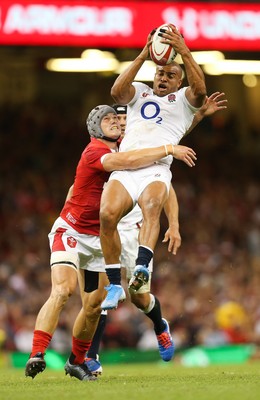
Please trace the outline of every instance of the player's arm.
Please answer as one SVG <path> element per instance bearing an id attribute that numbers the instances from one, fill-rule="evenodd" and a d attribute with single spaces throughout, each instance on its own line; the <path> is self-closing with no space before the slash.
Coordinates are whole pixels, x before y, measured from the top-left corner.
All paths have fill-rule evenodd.
<path id="1" fill-rule="evenodd" d="M 227 107 L 227 99 L 223 98 L 224 95 L 225 97 L 225 93 L 221 92 L 215 92 L 208 97 L 207 96 L 203 105 L 195 114 L 194 117 L 192 124 L 188 131 L 187 130 L 186 135 L 192 131 L 204 117 L 209 116 L 220 110 L 226 109 Z"/>
<path id="2" fill-rule="evenodd" d="M 169 144 L 167 145 L 153 148 L 149 148 L 124 152 L 110 153 L 105 154 L 101 159 L 102 164 L 104 169 L 109 172 L 116 170 L 132 169 L 136 169 L 145 167 L 151 165 L 155 162 L 166 156 L 171 155 L 175 158 L 184 162 L 191 167 L 195 166 L 196 154 L 193 149 L 185 146 L 179 145 L 173 145 Z"/>
<path id="3" fill-rule="evenodd" d="M 136 58 L 117 78 L 114 83 L 111 89 L 111 95 L 113 99 L 114 99 L 116 103 L 124 105 L 129 103 L 133 98 L 135 94 L 135 88 L 132 84 L 138 72 L 149 55 L 149 48 L 151 41 L 152 33 L 150 33 L 147 38 L 147 42 L 140 54 Z"/>
<path id="4" fill-rule="evenodd" d="M 186 91 L 186 97 L 191 105 L 199 109 L 203 104 L 205 100 L 206 94 L 206 89 L 204 73 L 198 64 L 197 64 L 185 42 L 184 38 L 175 26 L 172 25 L 172 31 L 168 30 L 162 35 L 163 37 L 162 43 L 169 44 L 174 48 L 181 57 L 183 61 L 188 82 L 189 86 Z"/>
<path id="5" fill-rule="evenodd" d="M 164 236 L 163 242 L 168 242 L 168 251 L 175 255 L 176 255 L 178 249 L 181 245 L 181 238 L 179 230 L 179 209 L 178 202 L 175 190 L 171 185 L 168 198 L 164 206 L 164 211 L 166 215 L 168 220 L 169 226 Z"/>

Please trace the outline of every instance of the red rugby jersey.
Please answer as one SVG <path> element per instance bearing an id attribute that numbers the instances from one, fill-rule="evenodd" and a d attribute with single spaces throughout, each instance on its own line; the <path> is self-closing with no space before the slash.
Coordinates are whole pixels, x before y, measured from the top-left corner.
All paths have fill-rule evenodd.
<path id="1" fill-rule="evenodd" d="M 104 183 L 108 180 L 110 173 L 105 171 L 100 160 L 103 155 L 111 152 L 111 149 L 104 143 L 94 138 L 92 138 L 90 143 L 86 147 L 77 166 L 73 190 L 73 195 L 70 200 L 66 201 L 60 215 L 67 223 L 80 233 L 99 236 L 100 225 L 99 218 L 100 201 Z"/>

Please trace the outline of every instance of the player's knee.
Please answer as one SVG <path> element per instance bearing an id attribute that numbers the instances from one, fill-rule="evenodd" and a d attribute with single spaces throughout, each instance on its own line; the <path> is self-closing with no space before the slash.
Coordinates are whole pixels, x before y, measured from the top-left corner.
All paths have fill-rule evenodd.
<path id="1" fill-rule="evenodd" d="M 100 306 L 103 299 L 103 297 L 101 296 L 99 297 L 95 297 L 95 300 L 91 299 L 89 299 L 88 303 L 84 305 L 83 306 L 85 312 L 86 318 L 90 321 L 95 322 L 99 317 L 102 311 Z"/>
<path id="2" fill-rule="evenodd" d="M 154 198 L 154 197 L 145 202 L 142 209 L 143 210 L 143 214 L 144 220 L 158 219 L 160 218 L 161 211 L 163 207 L 163 204 L 160 199 Z"/>
<path id="3" fill-rule="evenodd" d="M 113 209 L 110 205 L 104 205 L 104 206 L 100 208 L 100 222 L 102 227 L 105 228 L 112 228 L 116 227 L 118 220 L 118 218 L 117 211 Z"/>
<path id="4" fill-rule="evenodd" d="M 99 313 L 101 312 L 101 308 L 100 307 L 103 300 L 105 296 L 105 290 L 103 290 L 99 289 L 89 294 L 84 295 L 82 299 L 83 310 L 84 308 L 85 312 L 89 312 L 90 314 L 98 312 Z"/>
<path id="5" fill-rule="evenodd" d="M 74 288 L 70 286 L 62 285 L 58 285 L 60 286 L 55 287 L 52 292 L 52 296 L 55 300 L 55 301 L 58 305 L 62 306 L 66 303 L 69 298 L 73 293 L 74 292 Z"/>

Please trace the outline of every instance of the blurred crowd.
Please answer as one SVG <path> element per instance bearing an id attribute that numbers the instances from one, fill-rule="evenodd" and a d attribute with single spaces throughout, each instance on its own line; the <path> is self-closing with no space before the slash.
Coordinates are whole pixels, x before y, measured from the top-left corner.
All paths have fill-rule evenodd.
<path id="1" fill-rule="evenodd" d="M 173 165 L 173 183 L 178 197 L 180 210 L 180 231 L 182 238 L 182 245 L 176 256 L 169 254 L 162 239 L 168 225 L 165 216 L 161 218 L 161 233 L 155 253 L 152 291 L 160 300 L 164 317 L 169 320 L 176 347 L 181 349 L 197 345 L 213 346 L 228 343 L 260 343 L 260 208 L 259 157 L 256 150 L 260 139 L 254 136 L 254 132 L 245 132 L 249 146 L 243 147 L 244 142 L 236 132 L 236 118 L 224 118 L 221 112 L 204 121 L 181 143 L 193 147 L 197 153 L 198 159 L 196 167 L 191 169 L 175 159 Z M 0 119 L 1 177 L 0 186 L 0 347 L 5 350 L 29 352 L 36 315 L 48 296 L 51 289 L 49 259 L 48 234 L 52 224 L 61 210 L 69 187 L 72 183 L 77 162 L 83 149 L 88 142 L 84 119 L 76 108 L 32 104 L 21 107 L 1 106 Z M 151 349 L 157 347 L 150 320 L 127 301 L 115 311 L 109 312 L 108 322 L 102 344 L 104 349 L 131 347 L 142 349 Z M 78 291 L 70 299 L 61 315 L 58 328 L 49 347 L 66 354 L 70 349 L 72 324 L 81 304 Z"/>

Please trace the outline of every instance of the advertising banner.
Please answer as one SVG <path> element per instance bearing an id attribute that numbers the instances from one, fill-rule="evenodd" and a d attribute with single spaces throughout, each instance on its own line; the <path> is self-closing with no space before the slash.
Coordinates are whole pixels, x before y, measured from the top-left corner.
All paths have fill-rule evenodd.
<path id="1" fill-rule="evenodd" d="M 19 0 L 15 1 L 7 0 L 2 0 L 0 4 L 0 45 L 35 45 L 68 46 L 80 46 L 106 48 L 139 48 L 143 47 L 148 34 L 154 28 L 164 23 L 174 23 L 184 36 L 188 46 L 193 50 L 219 50 L 252 51 L 260 50 L 260 4 L 212 3 L 187 3 L 140 1 L 66 1 L 54 0 L 50 1 L 42 0 Z"/>

